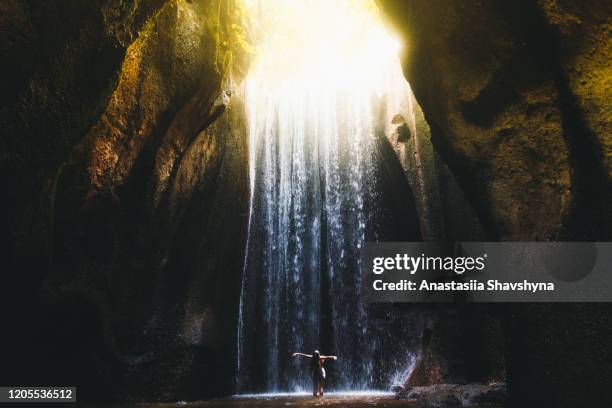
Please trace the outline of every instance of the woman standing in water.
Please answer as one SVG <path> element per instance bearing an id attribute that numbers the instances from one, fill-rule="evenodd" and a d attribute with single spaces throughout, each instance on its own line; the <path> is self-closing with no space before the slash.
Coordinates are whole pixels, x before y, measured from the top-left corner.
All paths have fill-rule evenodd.
<path id="1" fill-rule="evenodd" d="M 311 359 L 311 366 L 313 385 L 313 396 L 317 397 L 317 391 L 322 398 L 324 394 L 324 380 L 326 375 L 323 367 L 325 360 L 337 360 L 337 356 L 322 356 L 318 350 L 315 350 L 312 355 L 297 352 L 292 354 L 292 356 L 303 356 Z"/>

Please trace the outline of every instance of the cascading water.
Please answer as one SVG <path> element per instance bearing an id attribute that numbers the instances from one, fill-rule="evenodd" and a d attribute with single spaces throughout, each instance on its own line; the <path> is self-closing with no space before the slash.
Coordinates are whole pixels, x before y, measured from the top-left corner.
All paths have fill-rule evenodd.
<path id="1" fill-rule="evenodd" d="M 364 300 L 360 271 L 361 249 L 366 241 L 379 239 L 382 235 L 378 207 L 380 192 L 380 140 L 390 131 L 393 117 L 400 113 L 415 134 L 411 92 L 403 77 L 397 54 L 397 43 L 384 29 L 373 10 L 371 1 L 334 1 L 316 0 L 291 2 L 263 0 L 252 5 L 257 19 L 266 30 L 257 32 L 258 57 L 246 81 L 246 102 L 249 124 L 251 195 L 250 223 L 241 297 L 238 337 L 238 391 L 291 391 L 311 388 L 307 362 L 289 356 L 292 351 L 310 352 L 317 347 L 324 354 L 337 353 L 341 359 L 327 366 L 332 386 L 337 389 L 370 389 L 385 383 L 377 355 L 394 356 L 393 352 L 383 349 L 384 339 L 375 329 L 376 322 Z M 405 344 L 400 341 L 395 343 L 400 355 Z"/>

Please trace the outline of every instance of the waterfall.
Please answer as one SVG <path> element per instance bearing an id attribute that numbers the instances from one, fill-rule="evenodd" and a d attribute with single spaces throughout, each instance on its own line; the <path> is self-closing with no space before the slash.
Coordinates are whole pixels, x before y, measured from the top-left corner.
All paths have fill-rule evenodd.
<path id="1" fill-rule="evenodd" d="M 361 250 L 366 242 L 380 238 L 377 228 L 377 203 L 379 199 L 379 142 L 392 130 L 392 118 L 399 113 L 408 119 L 408 125 L 415 131 L 410 88 L 403 77 L 395 46 L 378 20 L 360 9 L 334 10 L 349 18 L 352 13 L 359 18 L 341 44 L 327 44 L 333 37 L 323 36 L 323 44 L 313 41 L 333 7 L 344 7 L 344 2 L 310 1 L 307 9 L 296 10 L 302 21 L 313 25 L 299 34 L 306 36 L 299 49 L 279 48 L 271 34 L 262 41 L 259 58 L 246 79 L 245 90 L 248 121 L 251 200 L 248 242 L 243 276 L 238 333 L 237 379 L 239 391 L 284 391 L 309 390 L 311 386 L 307 362 L 289 355 L 295 351 L 311 353 L 317 347 L 324 354 L 338 354 L 340 360 L 328 364 L 329 384 L 336 389 L 370 389 L 380 384 L 380 371 L 375 356 L 384 353 L 379 335 L 373 330 L 374 322 L 364 298 L 361 277 Z"/>

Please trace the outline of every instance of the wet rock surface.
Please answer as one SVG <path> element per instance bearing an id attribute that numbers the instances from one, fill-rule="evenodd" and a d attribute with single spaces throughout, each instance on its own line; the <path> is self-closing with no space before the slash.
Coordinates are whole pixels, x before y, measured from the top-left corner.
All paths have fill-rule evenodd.
<path id="1" fill-rule="evenodd" d="M 459 182 L 481 221 L 489 239 L 529 240 L 564 239 L 604 239 L 610 236 L 610 218 L 607 209 L 610 205 L 610 109 L 608 101 L 611 92 L 608 60 L 611 50 L 609 32 L 612 13 L 610 4 L 594 1 L 581 2 L 535 1 L 421 1 L 381 0 L 382 8 L 404 39 L 404 70 L 432 130 L 432 142 Z"/>
<path id="2" fill-rule="evenodd" d="M 244 112 L 238 87 L 245 68 L 241 45 L 236 42 L 242 20 L 234 1 L 153 0 L 144 2 L 112 1 L 107 2 L 55 1 L 36 3 L 4 0 L 0 2 L 0 64 L 3 76 L 0 109 L 0 125 L 3 129 L 0 160 L 1 177 L 9 192 L 2 215 L 2 249 L 8 273 L 3 299 L 8 322 L 15 328 L 4 337 L 2 383 L 68 383 L 78 385 L 81 400 L 167 400 L 231 392 L 234 330 L 248 206 L 248 188 Z"/>
<path id="3" fill-rule="evenodd" d="M 612 11 L 610 2 L 535 1 L 423 1 L 379 0 L 380 7 L 404 40 L 403 68 L 432 132 L 432 143 L 459 183 L 481 222 L 488 240 L 609 240 L 611 231 L 610 206 L 610 103 L 610 70 L 609 57 L 612 44 L 609 40 Z M 610 405 L 612 396 L 605 390 L 611 379 L 612 352 L 603 343 L 612 341 L 609 323 L 612 313 L 610 305 L 580 304 L 516 304 L 493 306 L 502 328 L 509 406 L 547 406 Z M 446 382 L 439 373 L 453 373 L 449 358 L 433 344 L 423 355 L 413 374 L 419 385 Z M 445 328 L 437 328 L 434 332 L 443 333 Z"/>
<path id="4" fill-rule="evenodd" d="M 468 384 L 439 384 L 430 386 L 412 387 L 400 390 L 397 394 L 397 398 L 402 399 L 415 401 L 418 406 L 435 408 L 442 407 L 497 406 L 504 406 L 506 398 L 506 385 L 503 383 L 493 383 L 489 384 L 475 383 Z"/>

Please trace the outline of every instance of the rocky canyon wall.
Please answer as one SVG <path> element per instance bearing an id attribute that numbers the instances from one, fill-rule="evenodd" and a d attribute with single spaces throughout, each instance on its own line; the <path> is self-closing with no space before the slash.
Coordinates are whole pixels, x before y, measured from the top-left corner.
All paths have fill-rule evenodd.
<path id="1" fill-rule="evenodd" d="M 4 310 L 11 328 L 5 336 L 3 383 L 44 384 L 57 383 L 78 385 L 81 399 L 112 400 L 123 399 L 146 400 L 198 398 L 212 393 L 223 394 L 231 391 L 233 342 L 248 205 L 248 185 L 245 120 L 239 85 L 246 66 L 242 10 L 238 1 L 208 0 L 111 1 L 107 2 L 63 1 L 33 2 L 0 0 L 1 95 L 0 122 L 2 129 L 0 172 L 6 193 L 1 219 L 5 282 Z"/>
<path id="2" fill-rule="evenodd" d="M 381 8 L 403 38 L 404 71 L 432 129 L 432 143 L 454 173 L 479 217 L 490 239 L 529 240 L 564 239 L 605 239 L 610 237 L 610 178 L 612 170 L 610 159 L 610 106 L 608 102 L 612 80 L 608 63 L 612 49 L 609 39 L 611 12 L 609 3 L 594 1 L 576 3 L 568 1 L 422 1 L 380 0 Z"/>
<path id="3" fill-rule="evenodd" d="M 479 1 L 431 0 L 378 0 L 379 5 L 404 41 L 403 68 L 432 131 L 432 143 L 458 181 L 480 220 L 489 240 L 610 240 L 611 108 L 610 102 L 612 77 L 610 69 L 612 6 L 609 2 L 592 1 L 576 2 L 560 0 Z M 543 406 L 608 405 L 611 399 L 605 385 L 611 382 L 612 353 L 602 344 L 612 342 L 610 327 L 611 309 L 609 305 L 579 304 L 523 304 L 496 306 L 492 315 L 501 325 L 510 406 Z M 418 372 L 406 385 L 449 381 L 448 377 L 429 378 L 447 358 L 427 358 L 432 355 L 442 356 L 449 337 L 439 334 L 464 331 L 443 318 L 431 337 L 446 340 L 428 347 Z M 454 371 L 443 365 L 448 374 Z"/>

